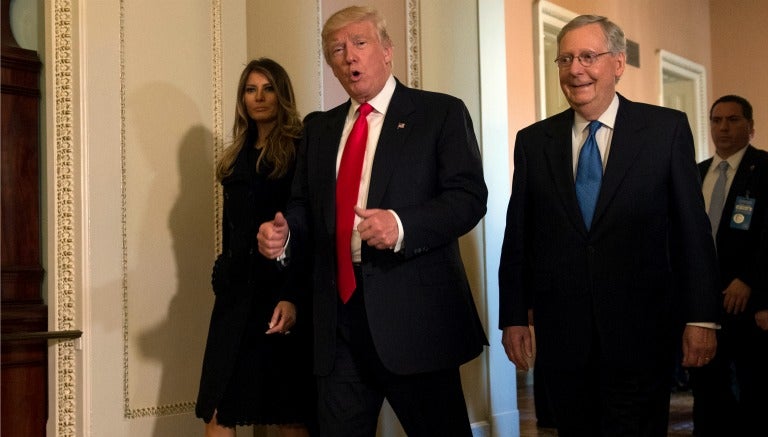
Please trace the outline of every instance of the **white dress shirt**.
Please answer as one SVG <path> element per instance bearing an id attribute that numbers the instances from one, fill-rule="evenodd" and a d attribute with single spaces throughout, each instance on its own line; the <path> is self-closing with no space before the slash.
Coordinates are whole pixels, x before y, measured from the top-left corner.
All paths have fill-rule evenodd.
<path id="1" fill-rule="evenodd" d="M 613 131 L 619 105 L 618 95 L 615 94 L 611 103 L 604 113 L 600 115 L 598 119 L 602 124 L 601 128 L 597 131 L 595 135 L 602 162 L 603 170 L 605 170 L 611 143 Z M 574 181 L 576 173 L 580 151 L 587 139 L 589 132 L 588 126 L 591 120 L 587 120 L 579 114 L 575 112 L 574 124 L 572 130 L 572 158 Z"/>
<path id="2" fill-rule="evenodd" d="M 386 113 L 396 87 L 394 76 L 390 75 L 382 90 L 373 98 L 367 102 L 374 108 L 367 117 L 368 125 L 368 133 L 358 195 L 357 206 L 364 209 L 366 208 L 373 162 L 378 142 Z M 347 139 L 358 115 L 357 110 L 361 104 L 352 98 L 342 134 L 337 156 L 336 169 L 337 174 Z M 359 216 L 355 216 L 351 241 L 352 260 L 357 263 L 361 261 L 361 240 L 357 227 L 361 220 Z M 395 252 L 400 250 L 404 236 L 402 224 L 399 217 L 394 211 L 390 210 L 396 219 L 398 226 L 398 241 L 394 248 Z"/>
<path id="3" fill-rule="evenodd" d="M 725 161 L 719 155 L 715 154 L 712 162 L 703 180 L 702 189 L 706 210 L 709 211 L 712 194 L 715 183 L 719 176 L 719 168 L 720 162 Z M 729 191 L 739 165 L 747 149 L 746 146 L 726 159 L 729 165 L 727 172 L 727 179 L 725 189 L 726 196 Z"/>

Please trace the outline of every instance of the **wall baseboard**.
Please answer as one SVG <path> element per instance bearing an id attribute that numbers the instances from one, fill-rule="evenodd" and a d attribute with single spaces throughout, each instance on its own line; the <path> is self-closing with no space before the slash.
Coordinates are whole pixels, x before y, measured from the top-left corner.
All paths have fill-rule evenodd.
<path id="1" fill-rule="evenodd" d="M 471 424 L 471 428 L 473 437 L 491 437 L 491 424 L 486 421 L 476 422 Z"/>

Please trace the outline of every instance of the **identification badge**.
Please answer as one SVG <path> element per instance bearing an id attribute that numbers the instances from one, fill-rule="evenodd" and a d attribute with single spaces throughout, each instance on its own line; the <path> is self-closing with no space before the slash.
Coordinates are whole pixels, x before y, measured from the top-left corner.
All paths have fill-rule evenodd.
<path id="1" fill-rule="evenodd" d="M 733 212 L 731 218 L 730 226 L 732 229 L 745 230 L 749 230 L 751 220 L 755 204 L 755 199 L 753 198 L 738 196 L 736 199 Z"/>

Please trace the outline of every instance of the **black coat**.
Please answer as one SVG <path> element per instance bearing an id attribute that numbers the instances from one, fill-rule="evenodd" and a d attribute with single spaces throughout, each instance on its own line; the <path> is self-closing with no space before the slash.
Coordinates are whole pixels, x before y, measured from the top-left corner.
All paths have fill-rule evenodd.
<path id="1" fill-rule="evenodd" d="M 280 341 L 300 342 L 309 335 L 302 327 L 309 324 L 309 315 L 301 312 L 308 306 L 304 296 L 308 295 L 308 289 L 304 287 L 285 288 L 281 285 L 285 282 L 286 273 L 275 261 L 266 259 L 259 253 L 256 238 L 260 224 L 273 219 L 276 211 L 284 211 L 289 194 L 293 171 L 278 179 L 267 179 L 270 168 L 263 168 L 256 172 L 255 162 L 258 151 L 250 147 L 244 147 L 234 163 L 232 173 L 222 180 L 223 193 L 222 250 L 215 263 L 212 275 L 212 284 L 216 297 L 211 318 L 196 410 L 198 417 L 209 420 L 220 401 L 235 369 L 235 362 L 246 331 L 256 329 L 265 331 L 273 310 L 278 301 L 285 300 L 297 305 L 297 325 L 292 329 L 292 334 Z M 304 353 L 303 361 L 310 360 L 308 345 L 295 347 L 296 353 Z M 263 357 L 267 361 L 273 357 Z"/>
<path id="2" fill-rule="evenodd" d="M 768 308 L 768 152 L 757 149 L 749 145 L 736 172 L 725 201 L 721 219 L 716 237 L 716 243 L 721 275 L 720 290 L 724 290 L 733 279 L 738 278 L 751 287 L 753 291 L 746 310 L 740 317 L 753 318 L 756 311 Z M 749 230 L 742 230 L 731 226 L 731 219 L 737 196 L 748 196 L 756 200 Z M 699 164 L 702 181 L 706 175 L 713 160 L 712 157 Z"/>

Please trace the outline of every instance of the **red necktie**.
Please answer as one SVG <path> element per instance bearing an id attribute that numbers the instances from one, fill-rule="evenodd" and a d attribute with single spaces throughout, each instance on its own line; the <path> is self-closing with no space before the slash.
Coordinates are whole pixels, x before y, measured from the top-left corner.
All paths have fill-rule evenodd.
<path id="1" fill-rule="evenodd" d="M 351 255 L 351 238 L 355 216 L 354 209 L 357 202 L 368 131 L 367 115 L 374 109 L 367 103 L 363 103 L 358 110 L 359 114 L 348 137 L 339 166 L 336 188 L 336 243 L 337 265 L 337 278 L 339 295 L 344 304 L 348 301 L 356 288 L 356 284 Z"/>

